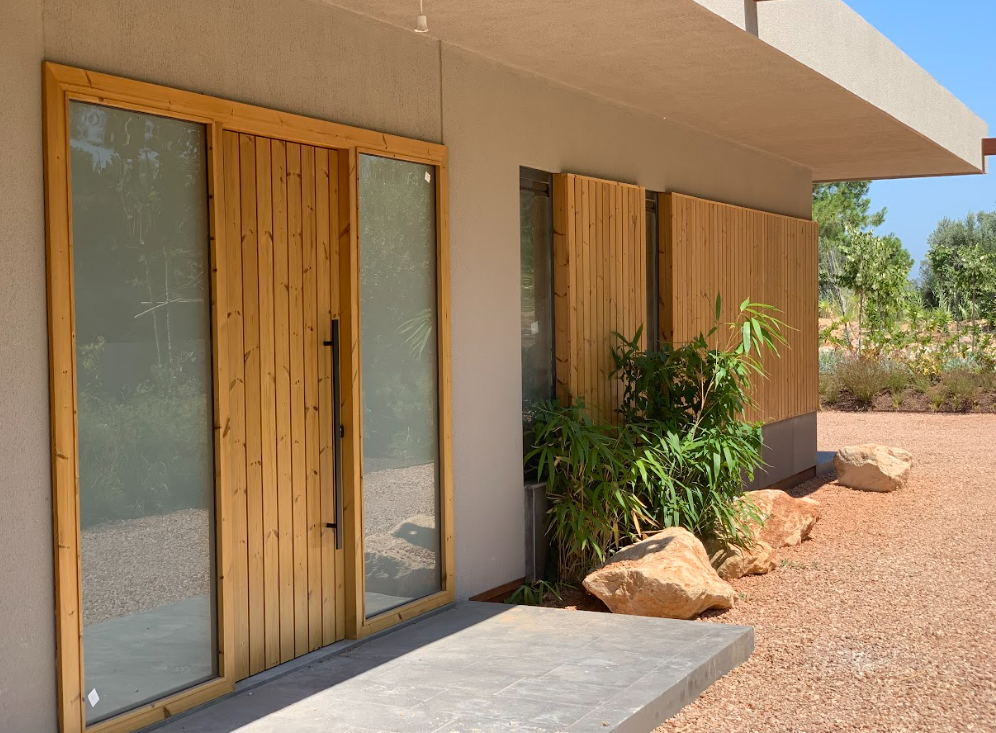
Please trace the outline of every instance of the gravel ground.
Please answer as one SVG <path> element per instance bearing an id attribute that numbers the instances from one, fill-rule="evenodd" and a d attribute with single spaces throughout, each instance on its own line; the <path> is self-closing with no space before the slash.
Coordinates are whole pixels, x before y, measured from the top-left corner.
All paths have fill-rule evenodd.
<path id="1" fill-rule="evenodd" d="M 434 515 L 436 511 L 437 495 L 435 471 L 435 464 L 431 463 L 402 468 L 377 467 L 372 460 L 364 459 L 365 474 L 363 479 L 364 501 L 364 530 L 367 535 L 389 532 L 399 524 L 419 515 Z"/>
<path id="2" fill-rule="evenodd" d="M 106 523 L 83 530 L 81 534 L 81 557 L 83 572 L 83 624 L 87 626 L 113 618 L 148 610 L 210 592 L 209 515 L 204 510 L 188 509 L 169 513 Z"/>
<path id="3" fill-rule="evenodd" d="M 770 575 L 734 581 L 741 598 L 733 610 L 705 621 L 754 625 L 757 649 L 749 662 L 712 686 L 698 701 L 659 729 L 658 733 L 820 733 L 828 731 L 873 731 L 882 733 L 996 731 L 996 562 L 996 503 L 992 486 L 996 472 L 996 415 L 864 414 L 830 412 L 819 416 L 819 447 L 823 451 L 858 442 L 882 442 L 912 450 L 916 459 L 909 487 L 891 495 L 861 493 L 836 485 L 830 477 L 813 480 L 792 490 L 796 496 L 809 495 L 821 502 L 824 516 L 806 544 L 781 551 L 781 566 Z"/>
<path id="4" fill-rule="evenodd" d="M 81 555 L 83 574 L 84 625 L 89 626 L 109 619 L 148 610 L 210 592 L 209 536 L 209 514 L 202 510 L 189 509 L 169 513 L 101 524 L 83 530 L 81 534 Z M 394 574 L 409 573 L 423 568 L 434 569 L 438 560 L 436 551 L 425 547 L 434 537 L 402 538 L 394 534 L 400 525 L 415 520 L 421 527 L 430 526 L 436 510 L 435 465 L 428 464 L 404 468 L 381 468 L 369 472 L 365 478 L 365 530 L 370 540 L 368 550 L 377 551 L 378 543 L 390 545 L 386 551 L 390 559 L 404 561 Z"/>

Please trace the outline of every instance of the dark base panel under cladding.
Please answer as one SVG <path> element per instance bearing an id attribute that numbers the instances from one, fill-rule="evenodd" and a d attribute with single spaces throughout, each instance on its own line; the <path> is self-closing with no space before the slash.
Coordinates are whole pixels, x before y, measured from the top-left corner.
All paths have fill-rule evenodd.
<path id="1" fill-rule="evenodd" d="M 752 490 L 772 487 L 785 488 L 795 484 L 788 481 L 806 473 L 817 466 L 817 414 L 816 412 L 765 425 L 763 429 L 764 444 L 763 459 L 767 465 L 758 471 L 753 481 L 748 483 L 745 488 Z M 802 481 L 812 477 L 807 475 Z"/>

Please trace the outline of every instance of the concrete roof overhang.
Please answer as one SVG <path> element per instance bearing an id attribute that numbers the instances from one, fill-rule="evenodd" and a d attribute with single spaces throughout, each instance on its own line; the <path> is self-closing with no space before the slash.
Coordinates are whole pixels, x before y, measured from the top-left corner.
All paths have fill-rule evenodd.
<path id="1" fill-rule="evenodd" d="M 587 93 L 707 132 L 810 168 L 816 181 L 983 173 L 982 142 L 988 126 L 911 59 L 839 0 L 541 0 L 425 0 L 431 37 Z M 418 6 L 417 0 L 328 0 L 334 4 L 402 28 L 413 28 Z"/>

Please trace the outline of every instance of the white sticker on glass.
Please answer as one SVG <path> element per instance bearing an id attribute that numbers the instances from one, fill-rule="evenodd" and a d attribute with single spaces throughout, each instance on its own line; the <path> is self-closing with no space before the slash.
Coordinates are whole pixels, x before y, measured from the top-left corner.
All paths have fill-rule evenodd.
<path id="1" fill-rule="evenodd" d="M 95 688 L 88 693 L 87 698 L 91 706 L 91 707 L 95 707 L 98 702 L 99 702 L 100 698 Z"/>
<path id="2" fill-rule="evenodd" d="M 530 325 L 530 331 L 532 335 L 537 335 L 540 330 L 540 324 L 534 321 Z"/>
<path id="3" fill-rule="evenodd" d="M 426 172 L 425 174 L 425 178 L 426 182 L 431 182 L 431 176 L 429 172 Z"/>

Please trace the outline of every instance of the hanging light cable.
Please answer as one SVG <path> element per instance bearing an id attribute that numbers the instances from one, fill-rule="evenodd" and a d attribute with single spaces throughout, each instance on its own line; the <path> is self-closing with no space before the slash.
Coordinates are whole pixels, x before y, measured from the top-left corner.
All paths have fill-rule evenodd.
<path id="1" fill-rule="evenodd" d="M 416 26 L 413 30 L 418 33 L 427 33 L 428 31 L 427 17 L 424 13 L 423 4 L 423 0 L 419 0 L 419 14 L 417 17 Z"/>

